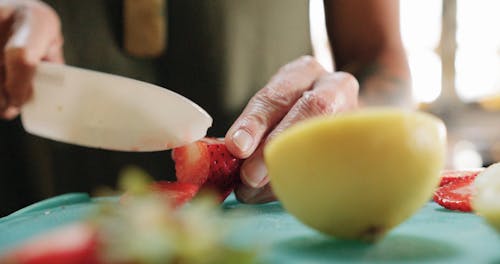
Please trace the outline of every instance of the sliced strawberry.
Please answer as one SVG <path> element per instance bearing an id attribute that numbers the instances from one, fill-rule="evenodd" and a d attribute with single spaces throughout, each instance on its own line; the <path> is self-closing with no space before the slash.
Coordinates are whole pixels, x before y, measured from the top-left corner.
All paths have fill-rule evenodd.
<path id="1" fill-rule="evenodd" d="M 445 185 L 440 187 L 435 191 L 434 195 L 433 200 L 445 208 L 452 210 L 456 210 L 466 212 L 472 212 L 471 202 L 471 198 L 474 191 L 473 183 L 474 179 L 470 177 L 466 177 L 464 178 L 457 178 Z"/>
<path id="2" fill-rule="evenodd" d="M 448 184 L 457 180 L 465 179 L 465 178 L 473 180 L 478 174 L 484 170 L 484 169 L 480 168 L 482 169 L 461 170 L 446 170 L 442 171 L 441 176 L 441 180 L 439 186 L 443 186 Z"/>
<path id="3" fill-rule="evenodd" d="M 240 168 L 242 160 L 235 157 L 230 153 L 223 142 L 223 141 L 218 140 L 216 141 L 211 141 L 207 146 L 211 159 L 210 174 L 205 183 L 202 187 L 205 189 L 215 190 L 222 201 L 229 195 L 240 181 Z"/>
<path id="4" fill-rule="evenodd" d="M 179 207 L 190 201 L 197 193 L 199 189 L 199 185 L 189 183 L 177 182 L 161 181 L 153 183 L 152 187 L 153 191 L 161 194 L 165 198 L 172 203 L 173 207 Z"/>
<path id="5" fill-rule="evenodd" d="M 207 143 L 203 141 L 196 141 L 196 142 L 180 147 L 173 149 L 172 154 L 172 158 L 175 162 L 175 169 L 176 173 L 177 181 L 190 183 L 198 185 L 202 185 L 207 179 L 209 175 L 210 165 L 210 159 L 207 147 Z"/>
<path id="6" fill-rule="evenodd" d="M 98 253 L 97 231 L 94 228 L 86 224 L 79 223 L 57 229 L 40 235 L 36 237 L 10 252 L 0 259 L 0 263 L 36 264 L 65 264 L 69 263 L 76 264 L 96 264 L 103 263 L 99 260 Z"/>
<path id="7" fill-rule="evenodd" d="M 201 190 L 206 190 L 215 191 L 222 202 L 232 191 L 239 181 L 239 171 L 242 160 L 235 157 L 228 151 L 222 139 L 210 138 L 205 138 L 189 145 L 174 149 L 172 155 L 175 162 L 177 181 L 201 185 Z"/>

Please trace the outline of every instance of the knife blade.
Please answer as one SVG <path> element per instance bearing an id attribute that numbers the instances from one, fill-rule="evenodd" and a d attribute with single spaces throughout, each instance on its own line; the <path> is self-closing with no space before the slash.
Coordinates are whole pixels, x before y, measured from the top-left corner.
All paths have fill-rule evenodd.
<path id="1" fill-rule="evenodd" d="M 29 133 L 53 140 L 88 147 L 119 151 L 160 151 L 169 149 L 195 141 L 205 136 L 208 128 L 212 125 L 212 119 L 207 112 L 190 100 L 174 92 L 162 87 L 125 77 L 71 66 L 43 62 L 38 66 L 34 79 L 33 98 L 21 108 L 21 118 L 24 129 Z"/>

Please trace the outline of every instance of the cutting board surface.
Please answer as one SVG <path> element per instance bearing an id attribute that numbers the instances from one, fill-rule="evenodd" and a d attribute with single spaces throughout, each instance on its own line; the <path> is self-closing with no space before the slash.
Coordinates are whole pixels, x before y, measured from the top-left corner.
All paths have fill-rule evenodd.
<path id="1" fill-rule="evenodd" d="M 222 206 L 225 211 L 231 211 L 237 209 L 246 209 L 249 213 L 240 218 L 231 218 L 232 223 L 239 228 L 230 239 L 235 243 L 252 244 L 258 245 L 260 249 L 259 260 L 263 263 L 420 263 L 500 263 L 500 236 L 478 216 L 473 214 L 448 211 L 431 202 L 427 204 L 414 216 L 393 230 L 383 239 L 375 244 L 366 244 L 355 242 L 341 241 L 322 235 L 302 224 L 284 210 L 278 201 L 262 205 L 247 205 L 239 203 L 231 196 Z M 21 210 L 12 215 L 0 219 L 0 254 L 36 234 L 55 227 L 83 219 L 94 210 L 100 199 L 117 200 L 116 197 L 94 199 L 83 193 L 72 193 L 45 200 Z"/>

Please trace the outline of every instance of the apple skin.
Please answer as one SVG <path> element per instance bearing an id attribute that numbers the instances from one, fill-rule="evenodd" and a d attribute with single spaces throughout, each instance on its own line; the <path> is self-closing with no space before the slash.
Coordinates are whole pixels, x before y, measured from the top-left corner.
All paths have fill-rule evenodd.
<path id="1" fill-rule="evenodd" d="M 408 111 L 391 108 L 364 108 L 366 109 L 339 115 L 315 118 L 296 124 L 271 140 L 265 147 L 264 157 L 273 190 L 285 209 L 305 224 L 321 232 L 341 239 L 371 241 L 376 241 L 388 231 L 410 217 L 429 200 L 440 179 L 440 172 L 444 166 L 446 147 L 446 129 L 442 121 L 435 117 L 419 111 Z"/>

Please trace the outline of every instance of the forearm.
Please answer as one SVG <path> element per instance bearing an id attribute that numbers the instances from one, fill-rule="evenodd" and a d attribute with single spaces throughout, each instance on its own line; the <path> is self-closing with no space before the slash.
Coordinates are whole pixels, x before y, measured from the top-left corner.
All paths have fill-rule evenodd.
<path id="1" fill-rule="evenodd" d="M 360 66 L 358 69 L 347 70 L 356 77 L 360 85 L 360 107 L 373 106 L 393 106 L 411 109 L 416 107 L 412 98 L 411 87 L 411 83 L 409 71 L 405 65 L 398 66 L 398 69 L 393 69 L 389 66 L 375 60 L 374 62 Z"/>
<path id="2" fill-rule="evenodd" d="M 383 105 L 390 106 L 396 106 L 408 108 L 413 108 L 411 93 L 409 67 L 400 34 L 399 21 L 399 2 L 395 0 L 325 0 L 325 14 L 327 30 L 335 61 L 336 70 L 349 72 L 356 77 L 360 85 L 360 105 L 365 106 Z"/>

